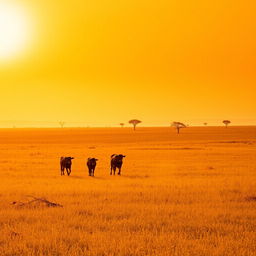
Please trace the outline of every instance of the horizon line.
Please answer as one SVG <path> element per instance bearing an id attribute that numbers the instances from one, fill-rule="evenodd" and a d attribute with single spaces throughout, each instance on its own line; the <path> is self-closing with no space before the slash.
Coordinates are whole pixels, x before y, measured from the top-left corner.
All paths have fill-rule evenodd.
<path id="1" fill-rule="evenodd" d="M 128 126 L 122 127 L 115 125 L 117 126 L 67 126 L 63 127 L 57 126 L 23 126 L 1 127 L 0 125 L 0 129 L 94 129 L 92 128 L 108 129 L 114 128 L 121 129 L 131 129 L 134 127 L 132 126 Z M 137 127 L 137 129 L 144 128 L 176 128 L 174 127 L 165 125 L 155 125 L 141 126 L 141 125 Z M 185 128 L 189 128 L 194 127 L 192 128 L 201 127 L 205 127 L 203 128 L 212 127 L 224 127 L 225 129 L 225 125 L 220 125 L 190 125 Z M 252 127 L 256 126 L 256 124 L 231 124 L 227 126 L 230 127 Z"/>

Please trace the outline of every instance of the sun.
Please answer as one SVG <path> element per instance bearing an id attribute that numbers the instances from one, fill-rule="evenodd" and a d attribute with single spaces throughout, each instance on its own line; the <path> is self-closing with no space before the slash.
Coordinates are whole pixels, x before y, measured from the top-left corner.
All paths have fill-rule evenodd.
<path id="1" fill-rule="evenodd" d="M 12 58 L 16 56 L 21 53 L 26 47 L 28 43 L 29 39 L 29 23 L 24 9 L 20 6 L 13 4 L 4 3 L 0 3 L 0 61 Z"/>

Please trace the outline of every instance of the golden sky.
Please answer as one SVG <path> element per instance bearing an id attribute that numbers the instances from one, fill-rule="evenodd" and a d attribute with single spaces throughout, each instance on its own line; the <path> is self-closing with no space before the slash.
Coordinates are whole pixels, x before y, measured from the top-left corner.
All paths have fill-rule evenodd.
<path id="1" fill-rule="evenodd" d="M 255 101 L 256 85 L 255 69 L 256 65 L 256 20 L 255 16 L 256 4 L 254 0 L 217 0 L 213 1 L 197 0 L 160 0 L 156 1 L 142 0 L 8 0 L 9 4 L 21 8 L 28 25 L 26 46 L 19 52 L 7 58 L 0 58 L 0 107 L 1 111 L 0 120 L 27 121 L 35 122 L 39 121 L 56 122 L 61 119 L 70 122 L 82 122 L 93 126 L 115 125 L 133 118 L 141 119 L 145 125 L 168 125 L 173 121 L 181 121 L 194 124 L 200 124 L 205 120 L 215 124 L 229 118 L 235 124 L 256 124 L 256 105 Z M 0 32 L 0 42 L 5 35 Z"/>

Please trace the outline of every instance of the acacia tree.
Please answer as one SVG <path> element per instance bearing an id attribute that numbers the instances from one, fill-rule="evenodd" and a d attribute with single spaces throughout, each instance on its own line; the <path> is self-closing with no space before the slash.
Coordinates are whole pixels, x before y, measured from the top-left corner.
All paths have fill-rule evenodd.
<path id="1" fill-rule="evenodd" d="M 124 123 L 120 123 L 120 126 L 123 127 L 124 127 Z"/>
<path id="2" fill-rule="evenodd" d="M 232 122 L 229 120 L 223 120 L 223 125 L 224 123 L 227 129 L 227 126 Z"/>
<path id="3" fill-rule="evenodd" d="M 203 124 L 206 126 L 209 124 L 206 122 Z"/>
<path id="4" fill-rule="evenodd" d="M 135 131 L 137 125 L 142 122 L 142 121 L 135 119 L 133 119 L 129 121 L 129 124 L 132 124 Z"/>
<path id="5" fill-rule="evenodd" d="M 66 122 L 60 121 L 59 123 L 62 129 L 64 127 L 65 123 Z"/>
<path id="6" fill-rule="evenodd" d="M 171 126 L 175 128 L 176 128 L 178 135 L 180 133 L 180 129 L 182 128 L 186 128 L 187 126 L 184 124 L 180 122 L 172 122 Z"/>

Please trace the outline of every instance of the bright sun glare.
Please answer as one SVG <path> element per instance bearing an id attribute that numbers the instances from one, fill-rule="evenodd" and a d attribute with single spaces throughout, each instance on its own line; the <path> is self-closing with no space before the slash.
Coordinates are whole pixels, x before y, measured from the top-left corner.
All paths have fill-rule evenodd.
<path id="1" fill-rule="evenodd" d="M 4 3 L 0 3 L 0 61 L 5 59 L 9 59 L 14 57 L 20 53 L 24 50 L 28 42 L 29 36 L 29 26 L 26 15 L 24 11 L 21 7 L 17 5 Z"/>

